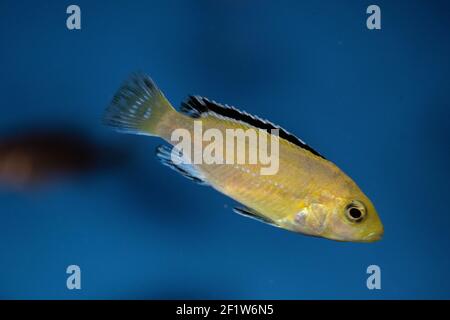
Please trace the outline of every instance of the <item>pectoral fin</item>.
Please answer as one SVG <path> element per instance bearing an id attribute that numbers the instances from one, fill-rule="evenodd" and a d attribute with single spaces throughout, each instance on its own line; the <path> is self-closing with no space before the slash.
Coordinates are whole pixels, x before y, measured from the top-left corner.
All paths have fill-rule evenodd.
<path id="1" fill-rule="evenodd" d="M 253 209 L 246 207 L 235 207 L 234 206 L 233 211 L 243 216 L 259 221 L 276 227 L 280 227 L 276 224 L 276 222 L 271 219 L 266 217 L 260 213 Z"/>

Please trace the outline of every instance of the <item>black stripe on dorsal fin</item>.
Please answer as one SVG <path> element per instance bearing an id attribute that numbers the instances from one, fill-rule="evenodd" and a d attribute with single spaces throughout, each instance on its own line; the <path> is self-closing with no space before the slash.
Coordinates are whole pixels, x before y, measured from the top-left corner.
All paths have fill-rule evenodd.
<path id="1" fill-rule="evenodd" d="M 200 96 L 189 96 L 187 100 L 181 104 L 180 112 L 194 118 L 200 118 L 203 114 L 212 113 L 232 119 L 244 122 L 257 128 L 263 129 L 269 132 L 272 129 L 279 129 L 279 137 L 284 139 L 310 152 L 315 155 L 325 159 L 322 155 L 305 143 L 299 138 L 280 127 L 266 120 L 264 120 L 256 116 L 251 115 L 244 111 L 241 111 L 234 107 L 220 104 L 216 102 Z"/>

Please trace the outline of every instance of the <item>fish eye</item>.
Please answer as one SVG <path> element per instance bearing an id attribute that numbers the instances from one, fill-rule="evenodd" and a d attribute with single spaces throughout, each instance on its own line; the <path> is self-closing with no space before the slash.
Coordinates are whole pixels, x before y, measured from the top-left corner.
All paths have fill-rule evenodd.
<path id="1" fill-rule="evenodd" d="M 364 206 L 361 202 L 357 201 L 352 201 L 346 208 L 345 212 L 346 214 L 347 219 L 351 222 L 360 222 L 365 218 L 366 214 L 366 210 Z"/>

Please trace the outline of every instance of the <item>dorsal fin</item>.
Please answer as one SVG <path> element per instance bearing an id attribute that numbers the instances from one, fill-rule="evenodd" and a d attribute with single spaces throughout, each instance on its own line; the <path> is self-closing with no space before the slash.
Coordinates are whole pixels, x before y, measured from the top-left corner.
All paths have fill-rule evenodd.
<path id="1" fill-rule="evenodd" d="M 251 115 L 244 111 L 241 111 L 234 107 L 220 104 L 216 102 L 200 96 L 190 96 L 187 100 L 181 104 L 180 112 L 193 118 L 200 118 L 203 114 L 212 113 L 232 119 L 244 122 L 255 127 L 269 131 L 272 129 L 279 129 L 279 137 L 284 139 L 310 152 L 315 155 L 325 159 L 322 155 L 305 143 L 300 139 L 279 126 L 272 123 L 267 120 L 264 120 L 256 116 Z"/>

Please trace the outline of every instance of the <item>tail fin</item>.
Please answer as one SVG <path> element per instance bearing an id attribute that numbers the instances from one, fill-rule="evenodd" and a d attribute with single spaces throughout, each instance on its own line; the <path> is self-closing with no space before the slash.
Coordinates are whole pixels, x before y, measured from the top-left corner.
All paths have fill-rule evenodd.
<path id="1" fill-rule="evenodd" d="M 118 91 L 107 109 L 105 113 L 103 122 L 121 132 L 146 135 L 158 135 L 158 124 L 164 117 L 167 113 L 175 110 L 161 92 L 151 78 L 143 74 L 133 74 L 128 81 L 126 81 Z"/>

